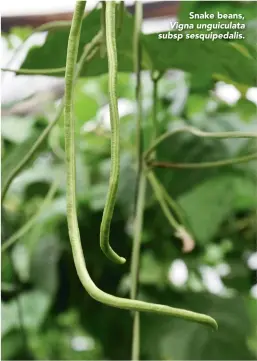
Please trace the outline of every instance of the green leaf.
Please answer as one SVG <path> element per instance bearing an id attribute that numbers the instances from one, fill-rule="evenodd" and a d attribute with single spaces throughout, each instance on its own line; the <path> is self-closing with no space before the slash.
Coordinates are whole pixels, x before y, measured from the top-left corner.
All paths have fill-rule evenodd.
<path id="1" fill-rule="evenodd" d="M 12 258 L 15 270 L 19 276 L 20 280 L 23 282 L 27 282 L 29 279 L 29 255 L 27 247 L 26 247 L 22 244 L 18 243 L 14 248 L 12 251 Z"/>
<path id="2" fill-rule="evenodd" d="M 63 29 L 56 29 L 52 31 L 49 31 L 45 44 L 41 47 L 33 47 L 20 68 L 39 69 L 43 69 L 61 67 L 65 66 L 67 45 L 69 33 L 69 28 Z M 132 36 L 133 22 L 131 17 L 127 13 L 124 17 L 124 21 L 121 33 L 118 40 L 118 46 L 121 50 L 118 55 L 119 65 L 119 69 L 122 71 L 129 71 L 132 67 L 132 58 L 131 54 L 132 48 Z M 80 57 L 86 44 L 89 43 L 99 30 L 100 18 L 100 10 L 92 10 L 85 18 L 82 26 L 79 50 L 78 56 Z M 82 76 L 88 75 L 93 76 L 100 75 L 108 72 L 108 68 L 107 59 L 102 59 L 99 53 L 91 63 L 85 66 L 82 71 Z M 53 74 L 59 76 L 61 74 Z M 55 56 L 52 56 L 54 52 Z"/>
<path id="3" fill-rule="evenodd" d="M 224 40 L 209 41 L 193 40 L 188 40 L 184 38 L 180 41 L 176 41 L 167 39 L 159 39 L 157 34 L 153 34 L 143 37 L 143 43 L 153 63 L 152 68 L 164 71 L 171 68 L 180 69 L 192 74 L 195 87 L 205 87 L 211 84 L 213 79 L 221 76 L 226 78 L 229 83 L 234 83 L 244 84 L 248 86 L 254 86 L 255 82 L 255 77 L 256 71 L 255 60 L 246 56 L 230 43 Z M 190 56 L 185 56 L 185 54 L 190 54 Z M 167 34 L 170 32 L 166 32 L 162 34 Z"/>
<path id="4" fill-rule="evenodd" d="M 24 355 L 23 350 L 24 345 L 23 343 L 23 339 L 19 330 L 13 330 L 7 334 L 3 335 L 1 344 L 1 356 L 3 360 L 14 360 L 17 356 L 15 355 L 20 354 Z"/>
<path id="5" fill-rule="evenodd" d="M 85 123 L 87 121 L 95 117 L 99 107 L 97 100 L 87 94 L 86 88 L 86 84 L 85 80 L 81 79 L 76 84 L 74 92 L 75 92 L 74 97 L 74 113 L 77 119 L 76 120 L 76 129 L 78 133 L 80 132 L 82 127 Z"/>
<path id="6" fill-rule="evenodd" d="M 41 238 L 34 249 L 31 256 L 30 269 L 31 281 L 34 282 L 35 286 L 42 291 L 52 295 L 56 292 L 58 285 L 58 270 L 57 268 L 61 250 L 61 248 L 57 238 L 48 234 L 47 236 Z M 41 276 L 44 275 L 44 277 Z"/>
<path id="7" fill-rule="evenodd" d="M 141 37 L 144 48 L 142 60 L 142 66 L 144 69 L 164 71 L 168 69 L 174 68 L 183 70 L 192 74 L 196 85 L 202 87 L 210 86 L 214 76 L 220 78 L 226 78 L 228 82 L 243 84 L 246 86 L 254 86 L 256 70 L 254 59 L 245 55 L 239 48 L 226 41 L 221 40 L 211 41 L 201 41 L 196 40 L 192 41 L 184 39 L 180 41 L 164 40 L 160 40 L 158 34 L 142 35 Z M 47 69 L 65 66 L 66 52 L 69 29 L 56 29 L 49 32 L 45 44 L 41 47 L 33 47 L 30 51 L 21 67 L 32 69 Z M 120 72 L 133 72 L 133 50 L 132 46 L 133 24 L 133 18 L 127 14 L 124 17 L 123 27 L 117 42 L 118 56 L 118 66 Z M 79 55 L 80 56 L 84 47 L 96 34 L 99 28 L 100 18 L 100 10 L 95 10 L 85 17 L 82 28 Z M 98 53 L 93 60 L 83 68 L 81 76 L 95 76 L 107 73 L 108 67 L 106 58 L 102 59 Z M 190 53 L 190 57 L 184 55 Z M 215 56 L 219 53 L 219 57 Z M 59 76 L 60 74 L 53 74 Z"/>
<path id="8" fill-rule="evenodd" d="M 193 163 L 214 161 L 216 160 L 225 159 L 231 156 L 227 151 L 222 142 L 218 140 L 212 140 L 197 138 L 189 134 L 180 134 L 163 142 L 157 149 L 157 159 L 163 161 L 178 163 Z M 156 171 L 158 177 L 167 190 L 173 197 L 177 197 L 183 193 L 188 191 L 205 180 L 221 174 L 226 174 L 228 171 L 226 167 L 221 168 L 197 169 L 195 170 L 187 169 L 172 171 L 161 169 Z M 184 122 L 178 124 L 178 127 L 186 124 Z M 207 130 L 210 131 L 209 124 Z"/>
<path id="9" fill-rule="evenodd" d="M 149 284 L 158 285 L 162 284 L 165 279 L 163 276 L 165 275 L 165 270 L 162 264 L 158 262 L 153 253 L 149 251 L 150 252 L 145 252 L 142 257 L 142 261 L 140 267 L 140 271 L 139 275 L 140 283 L 145 284 Z"/>
<path id="10" fill-rule="evenodd" d="M 179 198 L 179 203 L 186 215 L 187 219 L 198 242 L 203 243 L 210 241 L 217 233 L 221 224 L 226 218 L 233 208 L 233 188 L 231 192 L 231 184 L 234 178 L 227 176 L 221 176 L 206 181 L 197 186 L 190 191 Z"/>
<path id="11" fill-rule="evenodd" d="M 199 94 L 191 94 L 188 99 L 187 103 L 186 104 L 186 113 L 188 118 L 194 120 L 198 122 L 204 122 L 206 117 L 206 110 L 208 99 L 206 96 L 203 96 Z"/>
<path id="12" fill-rule="evenodd" d="M 60 181 L 60 186 L 62 186 L 62 182 L 65 180 L 61 177 L 64 173 L 63 165 L 56 165 L 53 169 L 53 161 L 51 157 L 50 158 L 46 152 L 42 157 L 38 158 L 36 162 L 30 167 L 26 169 L 20 174 L 15 178 L 15 182 L 12 185 L 12 191 L 15 192 L 20 193 L 24 192 L 26 188 L 30 185 L 34 183 L 52 183 L 55 179 L 59 177 Z"/>
<path id="13" fill-rule="evenodd" d="M 235 177 L 234 182 L 233 180 L 234 186 L 235 195 L 234 200 L 234 209 L 239 210 L 237 211 L 251 209 L 254 211 L 255 210 L 257 205 L 256 192 L 256 178 L 255 180 L 251 178 L 243 177 Z"/>
<path id="14" fill-rule="evenodd" d="M 121 154 L 120 169 L 120 178 L 117 195 L 117 203 L 122 206 L 124 216 L 126 214 L 127 218 L 129 218 L 131 214 L 132 207 L 135 194 L 136 176 L 135 170 L 133 166 L 133 158 L 126 153 Z"/>
<path id="15" fill-rule="evenodd" d="M 34 30 L 30 27 L 28 26 L 24 26 L 20 27 L 12 27 L 11 32 L 11 34 L 17 36 L 19 38 L 23 41 L 25 41 L 32 32 Z"/>
<path id="16" fill-rule="evenodd" d="M 1 329 L 2 335 L 6 334 L 7 333 L 12 329 L 17 327 L 18 326 L 17 323 L 17 306 L 14 302 L 6 304 L 7 303 L 2 302 L 1 307 L 1 312 L 2 318 Z"/>
<path id="17" fill-rule="evenodd" d="M 40 135 L 40 131 L 35 131 L 29 138 L 17 146 L 13 148 L 13 149 L 3 161 L 2 166 L 2 192 L 4 188 L 5 189 L 11 175 L 16 167 L 20 166 L 19 165 L 23 160 L 26 155 Z M 30 164 L 41 149 L 42 151 L 42 147 L 41 146 L 34 155 L 33 159 L 30 160 Z"/>
<path id="18" fill-rule="evenodd" d="M 239 99 L 235 107 L 235 110 L 238 111 L 240 117 L 242 121 L 244 121 L 248 123 L 252 122 L 256 123 L 256 119 L 257 107 L 254 103 L 246 99 Z"/>
<path id="19" fill-rule="evenodd" d="M 238 262 L 238 259 L 232 259 L 234 258 L 230 259 L 229 260 L 230 273 L 223 277 L 223 281 L 226 287 L 230 289 L 236 289 L 239 293 L 243 295 L 243 294 L 247 295 L 249 294 L 249 290 L 251 287 L 251 283 L 249 277 L 249 270 L 246 264 L 242 262 Z"/>
<path id="20" fill-rule="evenodd" d="M 34 330 L 38 329 L 41 325 L 45 317 L 50 305 L 50 299 L 47 295 L 40 291 L 35 290 L 30 292 L 24 293 L 19 297 L 20 304 L 21 310 L 23 316 L 23 320 L 25 328 L 29 330 Z M 19 318 L 17 306 L 17 302 L 14 300 L 7 302 L 2 302 L 2 334 L 6 334 L 13 329 L 17 329 L 20 327 L 19 322 Z"/>
<path id="21" fill-rule="evenodd" d="M 162 302 L 168 304 L 172 298 L 174 307 L 178 306 L 186 309 L 191 308 L 198 312 L 207 313 L 217 320 L 219 327 L 218 332 L 212 332 L 202 325 L 173 318 L 163 318 L 145 314 L 142 314 L 142 353 L 145 359 L 178 360 L 234 360 L 239 359 L 250 360 L 254 359 L 247 345 L 247 340 L 252 331 L 252 326 L 254 322 L 247 313 L 248 299 L 244 300 L 239 297 L 228 299 L 224 299 L 212 296 L 188 294 L 176 298 L 180 305 L 174 304 L 174 298 L 177 296 L 168 290 L 162 298 Z M 190 299 L 190 303 L 184 300 Z"/>
<path id="22" fill-rule="evenodd" d="M 61 219 L 66 217 L 66 200 L 65 196 L 61 196 L 54 199 L 51 203 L 51 204 L 47 210 L 43 211 L 41 215 L 39 215 L 39 221 L 51 224 L 52 223 L 56 224 L 56 220 Z"/>
<path id="23" fill-rule="evenodd" d="M 19 143 L 19 144 L 25 141 L 31 133 L 33 123 L 34 123 L 35 119 L 27 117 L 23 118 L 13 116 L 9 116 L 7 117 L 3 117 L 2 123 L 1 124 L 2 136 L 3 138 L 15 143 Z"/>
<path id="24" fill-rule="evenodd" d="M 51 355 L 51 359 L 60 360 L 97 360 L 103 358 L 102 350 L 102 346 L 99 340 L 94 337 L 88 331 L 88 326 L 80 325 L 80 316 L 77 310 L 71 309 L 73 310 L 68 309 L 53 320 L 52 321 L 51 326 L 39 333 L 34 333 L 30 338 L 30 345 L 33 350 L 34 358 L 38 360 L 42 360 L 49 359 L 49 355 Z"/>

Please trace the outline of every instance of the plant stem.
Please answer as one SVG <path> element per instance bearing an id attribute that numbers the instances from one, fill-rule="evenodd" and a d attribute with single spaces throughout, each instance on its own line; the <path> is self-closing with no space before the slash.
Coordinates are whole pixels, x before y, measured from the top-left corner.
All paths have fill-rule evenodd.
<path id="1" fill-rule="evenodd" d="M 100 55 L 103 59 L 105 57 L 106 53 L 106 18 L 105 20 L 106 14 L 106 1 L 104 0 L 105 1 L 101 1 L 102 8 L 101 9 L 101 25 L 102 37 L 102 41 L 100 47 Z"/>
<path id="2" fill-rule="evenodd" d="M 134 32 L 133 41 L 134 63 L 134 71 L 136 75 L 136 91 L 137 113 L 137 118 L 136 125 L 137 123 L 136 134 L 137 137 L 136 142 L 138 169 L 138 173 L 139 175 L 142 169 L 142 163 L 143 141 L 143 137 L 141 129 L 142 115 L 142 105 L 141 82 L 141 53 L 140 38 L 142 22 L 142 5 L 141 1 L 135 1 L 135 19 Z"/>
<path id="3" fill-rule="evenodd" d="M 180 227 L 179 223 L 176 220 L 171 213 L 167 204 L 164 198 L 162 193 L 162 189 L 160 188 L 155 176 L 153 172 L 151 171 L 150 170 L 147 174 L 147 177 L 151 185 L 157 199 L 167 219 L 172 227 L 176 230 Z"/>
<path id="4" fill-rule="evenodd" d="M 133 330 L 132 349 L 132 360 L 139 360 L 140 358 L 140 314 L 139 312 L 135 312 L 134 314 L 133 325 Z"/>
<path id="5" fill-rule="evenodd" d="M 132 252 L 131 273 L 131 291 L 130 295 L 131 299 L 136 299 L 137 295 L 140 260 L 140 255 L 141 241 L 143 229 L 143 218 L 145 201 L 146 185 L 146 178 L 144 172 L 141 172 L 139 183 L 137 203 L 136 206 L 135 223 L 135 227 Z M 139 360 L 140 354 L 140 316 L 138 312 L 133 313 L 133 323 L 132 346 L 132 360 Z"/>
<path id="6" fill-rule="evenodd" d="M 180 207 L 172 197 L 170 196 L 165 188 L 155 175 L 153 171 L 152 173 L 155 179 L 155 181 L 159 188 L 161 193 L 162 193 L 164 200 L 174 212 L 176 215 L 177 219 L 178 219 L 180 224 L 184 224 L 184 218 L 182 209 Z"/>
<path id="7" fill-rule="evenodd" d="M 6 181 L 2 190 L 1 200 L 3 201 L 13 179 L 15 178 L 31 159 L 37 150 L 41 145 L 44 141 L 54 126 L 60 118 L 62 114 L 63 110 L 63 107 L 64 103 L 62 102 L 59 107 L 57 114 L 54 119 L 44 130 L 22 160 L 16 165 L 10 174 L 8 179 Z"/>
<path id="8" fill-rule="evenodd" d="M 158 134 L 158 130 L 157 113 L 158 95 L 158 84 L 161 77 L 160 73 L 158 72 L 153 72 L 152 74 L 153 92 L 152 112 L 152 121 L 153 119 L 152 128 L 152 139 L 151 144 L 153 144 Z M 155 156 L 156 155 L 152 156 L 155 157 Z"/>
<path id="9" fill-rule="evenodd" d="M 134 69 L 136 76 L 136 96 L 137 110 L 136 133 L 137 138 L 136 141 L 137 163 L 137 174 L 135 194 L 135 214 L 134 225 L 135 227 L 133 240 L 131 264 L 131 289 L 130 298 L 135 300 L 137 296 L 140 259 L 141 238 L 143 227 L 143 218 L 145 198 L 146 188 L 146 180 L 145 175 L 142 170 L 143 158 L 142 160 L 143 149 L 142 122 L 142 106 L 141 83 L 141 53 L 140 38 L 142 23 L 143 10 L 141 1 L 135 1 L 135 10 L 134 31 L 133 40 L 134 62 Z M 137 311 L 133 313 L 132 343 L 131 360 L 140 360 L 140 315 Z"/>
<path id="10" fill-rule="evenodd" d="M 64 73 L 65 71 L 65 67 L 61 67 L 59 68 L 41 69 L 28 69 L 22 68 L 18 69 L 2 68 L 1 67 L 1 71 L 10 72 L 12 72 L 16 74 L 33 75 L 45 75 L 59 73 Z"/>
<path id="11" fill-rule="evenodd" d="M 9 238 L 4 243 L 1 248 L 2 253 L 6 251 L 12 245 L 35 225 L 35 223 L 42 212 L 51 202 L 53 198 L 55 193 L 56 193 L 59 182 L 60 181 L 55 181 L 50 188 L 46 196 L 35 215 L 30 218 L 28 222 L 27 222 L 16 232 Z"/>
<path id="12" fill-rule="evenodd" d="M 117 7 L 118 5 L 117 15 L 117 19 L 116 23 L 117 25 L 116 29 L 117 35 L 119 35 L 122 29 L 124 15 L 125 7 L 124 0 L 122 0 L 118 3 Z"/>
<path id="13" fill-rule="evenodd" d="M 206 138 L 216 138 L 220 139 L 239 138 L 257 138 L 257 133 L 251 132 L 242 132 L 238 131 L 230 132 L 208 132 L 202 131 L 196 128 L 188 126 L 183 127 L 175 129 L 169 132 L 167 132 L 162 135 L 158 138 L 156 140 L 151 146 L 145 153 L 144 156 L 145 160 L 148 160 L 151 154 L 157 147 L 159 145 L 165 140 L 174 135 L 179 133 L 188 132 L 195 135 L 196 136 Z"/>
<path id="14" fill-rule="evenodd" d="M 106 9 L 105 13 L 106 17 L 106 41 L 108 64 L 108 79 L 109 101 L 111 132 L 111 162 L 109 182 L 108 190 L 104 207 L 100 229 L 100 246 L 107 258 L 116 263 L 121 264 L 125 263 L 126 259 L 118 255 L 112 248 L 109 242 L 110 234 L 110 230 L 116 199 L 119 181 L 120 169 L 120 122 L 118 109 L 117 88 L 117 73 L 118 69 L 117 58 L 116 35 L 115 21 L 116 15 L 116 5 L 114 1 L 110 1 L 106 3 Z"/>
<path id="15" fill-rule="evenodd" d="M 233 158 L 231 159 L 213 161 L 209 162 L 193 163 L 176 163 L 157 161 L 150 162 L 148 163 L 151 167 L 164 168 L 188 169 L 199 169 L 217 167 L 232 165 L 243 163 L 253 160 L 257 160 L 257 153 L 253 153 L 245 156 Z"/>

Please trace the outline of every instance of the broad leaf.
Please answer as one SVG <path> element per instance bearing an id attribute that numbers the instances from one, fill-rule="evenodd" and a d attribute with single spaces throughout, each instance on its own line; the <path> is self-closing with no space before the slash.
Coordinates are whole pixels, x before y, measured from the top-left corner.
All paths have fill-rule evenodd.
<path id="1" fill-rule="evenodd" d="M 44 292 L 51 295 L 55 293 L 57 289 L 58 285 L 58 274 L 57 270 L 58 262 L 60 255 L 61 248 L 57 238 L 50 235 L 41 238 L 35 247 L 32 253 L 31 257 L 30 272 L 32 281 L 36 286 L 38 288 Z M 44 277 L 41 276 L 44 275 Z"/>
<path id="2" fill-rule="evenodd" d="M 224 299 L 212 296 L 198 295 L 189 294 L 179 297 L 175 295 L 176 300 L 174 303 L 174 294 L 167 291 L 162 298 L 162 302 L 167 304 L 172 300 L 174 307 L 179 307 L 187 309 L 189 304 L 195 311 L 209 314 L 217 320 L 219 327 L 218 331 L 214 332 L 199 324 L 173 318 L 153 316 L 153 315 L 142 314 L 142 354 L 146 360 L 150 357 L 153 359 L 170 360 L 234 360 L 239 359 L 250 360 L 254 359 L 254 355 L 249 351 L 247 344 L 248 338 L 252 332 L 250 320 L 255 315 L 249 315 L 247 311 L 248 303 L 241 298 L 237 297 L 230 299 Z M 185 300 L 190 298 L 190 303 Z"/>
<path id="3" fill-rule="evenodd" d="M 186 194 L 182 195 L 179 199 L 179 203 L 186 214 L 189 223 L 197 240 L 202 243 L 210 241 L 216 234 L 221 224 L 233 208 L 233 204 L 232 200 L 234 195 L 232 186 L 234 177 L 224 176 L 208 180 L 202 183 L 194 188 Z"/>
<path id="4" fill-rule="evenodd" d="M 28 139 L 19 145 L 13 148 L 13 149 L 3 161 L 2 168 L 2 190 L 5 188 L 13 171 L 19 166 L 38 138 L 40 134 L 40 132 L 39 131 L 35 131 Z M 31 162 L 42 148 L 40 147 L 34 155 L 33 159 L 30 160 L 30 164 Z"/>
<path id="5" fill-rule="evenodd" d="M 242 50 L 242 46 L 238 47 L 224 40 L 208 41 L 200 41 L 196 40 L 192 41 L 183 39 L 181 41 L 167 40 L 160 40 L 157 33 L 149 35 L 142 35 L 141 39 L 144 46 L 142 65 L 144 69 L 164 71 L 173 68 L 184 70 L 192 74 L 194 81 L 198 87 L 205 87 L 211 85 L 212 78 L 219 79 L 225 79 L 229 82 L 238 83 L 247 86 L 254 86 L 255 82 L 255 63 L 254 59 L 246 55 Z M 21 67 L 32 69 L 47 69 L 65 66 L 66 52 L 69 31 L 69 27 L 65 29 L 59 29 L 49 32 L 45 44 L 41 47 L 33 47 L 29 53 Z M 133 72 L 133 56 L 132 45 L 133 23 L 132 17 L 126 14 L 120 36 L 118 38 L 118 61 L 119 71 L 124 72 Z M 99 28 L 100 20 L 100 10 L 94 10 L 84 19 L 81 35 L 79 51 L 80 56 L 84 47 L 96 34 Z M 98 53 L 93 60 L 83 68 L 81 76 L 94 76 L 106 73 L 108 69 L 107 58 L 102 59 Z M 190 57 L 185 56 L 186 52 L 190 54 Z M 51 75 L 60 76 L 60 73 Z M 215 56 L 219 53 L 219 57 Z"/>
<path id="6" fill-rule="evenodd" d="M 32 129 L 31 129 L 33 124 L 35 121 L 35 119 L 28 117 L 23 118 L 25 117 L 7 116 L 9 117 L 3 117 L 1 130 L 2 132 L 2 137 L 7 140 L 19 144 L 25 141 L 31 134 Z"/>
<path id="7" fill-rule="evenodd" d="M 24 326 L 29 330 L 34 330 L 38 329 L 41 325 L 43 321 L 50 304 L 50 298 L 45 294 L 39 291 L 35 290 L 30 292 L 25 293 L 19 296 L 21 311 L 22 311 Z M 17 306 L 17 302 L 14 300 L 2 303 L 2 334 L 8 333 L 10 330 L 20 328 L 19 319 Z"/>

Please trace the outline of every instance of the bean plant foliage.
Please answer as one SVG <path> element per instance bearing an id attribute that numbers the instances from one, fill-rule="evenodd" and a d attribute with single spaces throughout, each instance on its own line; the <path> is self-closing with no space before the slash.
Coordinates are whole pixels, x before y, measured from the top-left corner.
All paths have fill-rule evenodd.
<path id="1" fill-rule="evenodd" d="M 141 327 L 140 359 L 211 360 L 256 359 L 257 314 L 256 300 L 253 296 L 256 280 L 253 266 L 249 262 L 255 251 L 256 211 L 256 161 L 231 163 L 226 166 L 198 168 L 164 167 L 157 163 L 179 165 L 212 162 L 245 157 L 256 152 L 256 141 L 251 138 L 230 139 L 201 137 L 188 132 L 180 132 L 161 142 L 150 159 L 150 169 L 176 205 L 184 225 L 193 238 L 193 246 L 189 253 L 182 252 L 188 241 L 177 238 L 164 213 L 150 181 L 146 188 L 137 299 L 207 314 L 217 321 L 219 328 L 216 332 L 200 324 L 164 315 L 140 313 Z M 85 291 L 78 278 L 74 265 L 67 227 L 65 145 L 62 115 L 23 168 L 18 167 L 35 142 L 51 123 L 60 105 L 58 101 L 40 115 L 7 116 L 2 119 L 2 188 L 8 188 L 2 204 L 2 246 L 37 214 L 34 225 L 22 231 L 8 249 L 2 253 L 2 359 L 75 360 L 130 359 L 132 332 L 132 314 L 97 302 Z M 118 72 L 117 83 L 117 96 L 126 111 L 120 111 L 120 178 L 110 232 L 110 243 L 117 253 L 128 259 L 124 265 L 117 265 L 105 257 L 99 246 L 100 225 L 105 204 L 110 172 L 110 122 L 106 110 L 109 103 L 107 53 L 103 56 L 100 49 L 83 65 L 74 89 L 74 107 L 77 190 L 76 196 L 78 219 L 85 258 L 90 275 L 100 289 L 113 295 L 129 298 L 131 282 L 130 265 L 134 224 L 133 213 L 138 179 L 136 159 L 137 134 L 133 36 L 135 17 L 125 11 L 121 30 L 117 37 Z M 181 2 L 178 18 L 184 24 L 188 19 L 188 12 L 219 11 L 244 14 L 248 34 L 242 42 L 221 41 L 159 41 L 157 34 L 140 34 L 140 44 L 142 51 L 142 137 L 145 151 L 151 146 L 154 120 L 152 71 L 159 71 L 162 75 L 158 81 L 157 116 L 157 136 L 184 127 L 193 127 L 209 133 L 234 132 L 257 133 L 256 106 L 246 95 L 249 88 L 255 86 L 256 66 L 252 33 L 257 22 L 254 2 Z M 41 69 L 65 67 L 70 26 L 48 29 L 44 44 L 30 49 L 20 69 L 40 69 L 35 73 L 42 74 Z M 78 60 L 101 26 L 101 9 L 96 8 L 83 19 L 78 55 Z M 220 81 L 235 87 L 240 95 L 239 99 L 231 105 L 220 98 L 216 91 Z M 174 273 L 177 264 L 182 265 L 188 275 L 183 282 L 175 282 Z M 24 29 L 15 29 L 6 38 L 14 34 L 23 41 Z M 53 72 L 50 76 L 64 77 L 64 72 Z M 10 177 L 16 168 L 15 178 L 8 184 Z"/>

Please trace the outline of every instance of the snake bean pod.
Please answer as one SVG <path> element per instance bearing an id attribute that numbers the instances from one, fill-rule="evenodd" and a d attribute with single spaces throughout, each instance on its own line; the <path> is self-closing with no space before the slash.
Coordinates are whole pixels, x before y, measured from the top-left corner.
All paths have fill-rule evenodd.
<path id="1" fill-rule="evenodd" d="M 135 311 L 147 312 L 183 318 L 187 320 L 193 321 L 210 326 L 217 330 L 217 324 L 215 320 L 209 316 L 193 312 L 186 310 L 173 308 L 168 306 L 158 304 L 154 304 L 136 300 L 131 300 L 114 296 L 104 292 L 95 285 L 88 272 L 83 254 L 78 223 L 76 205 L 76 184 L 75 153 L 75 143 L 74 120 L 72 114 L 73 90 L 73 83 L 75 66 L 78 49 L 78 45 L 82 21 L 85 5 L 84 1 L 77 2 L 72 22 L 71 30 L 68 43 L 67 60 L 65 83 L 65 144 L 67 175 L 67 216 L 69 236 L 71 244 L 74 261 L 78 276 L 85 289 L 92 298 L 104 304 L 117 308 Z M 112 10 L 113 4 L 108 2 L 107 5 L 108 11 Z"/>
<path id="2" fill-rule="evenodd" d="M 109 74 L 109 89 L 111 132 L 111 166 L 109 186 L 100 229 L 100 245 L 102 250 L 107 257 L 114 262 L 122 265 L 126 260 L 114 252 L 109 243 L 110 227 L 114 209 L 118 186 L 120 166 L 120 146 L 119 123 L 118 105 L 116 92 L 117 80 L 117 57 L 116 44 L 115 21 L 115 13 L 116 7 L 115 2 L 106 2 L 106 40 Z"/>

